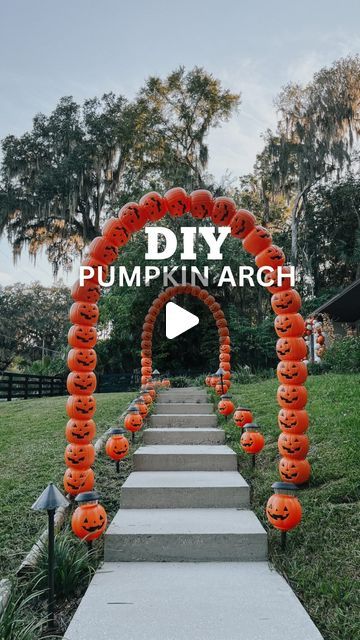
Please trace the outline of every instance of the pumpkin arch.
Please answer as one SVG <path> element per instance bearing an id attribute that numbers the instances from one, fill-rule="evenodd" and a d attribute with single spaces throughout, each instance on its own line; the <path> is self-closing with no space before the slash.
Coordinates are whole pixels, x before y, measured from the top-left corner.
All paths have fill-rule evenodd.
<path id="1" fill-rule="evenodd" d="M 179 295 L 190 295 L 201 300 L 211 313 L 217 328 L 219 337 L 219 366 L 224 368 L 224 364 L 229 373 L 226 377 L 229 382 L 231 376 L 230 371 L 230 340 L 225 340 L 229 333 L 227 321 L 219 303 L 215 301 L 214 297 L 206 290 L 196 285 L 184 284 L 167 288 L 157 296 L 152 303 L 144 320 L 141 338 L 141 383 L 145 384 L 152 378 L 152 350 L 153 334 L 157 318 L 165 305 L 175 297 Z M 226 386 L 230 386 L 227 382 Z"/>
<path id="2" fill-rule="evenodd" d="M 135 232 L 141 229 L 148 222 L 158 221 L 168 213 L 171 217 L 180 217 L 188 212 L 198 219 L 209 218 L 216 226 L 229 226 L 231 235 L 242 241 L 244 249 L 255 258 L 256 266 L 267 266 L 273 270 L 269 277 L 274 276 L 285 261 L 285 257 L 281 249 L 272 244 L 272 237 L 269 231 L 256 223 L 255 215 L 246 210 L 237 208 L 234 201 L 226 197 L 213 198 L 212 194 L 205 190 L 197 190 L 189 195 L 181 188 L 177 187 L 170 190 L 163 196 L 155 192 L 148 193 L 142 197 L 139 203 L 128 203 L 121 208 L 118 217 L 111 218 L 106 222 L 101 236 L 94 239 L 89 246 L 89 255 L 84 259 L 83 264 L 97 266 L 105 273 L 108 267 L 118 256 L 119 248 L 124 246 Z M 287 316 L 276 320 L 276 328 L 280 335 L 276 348 L 279 360 L 289 363 L 281 370 L 282 396 L 287 398 L 286 387 L 287 380 L 284 374 L 288 365 L 295 362 L 295 368 L 302 369 L 299 363 L 305 358 L 307 350 L 303 335 L 303 322 L 299 312 L 301 305 L 301 298 L 287 280 L 280 285 L 272 284 L 268 289 L 272 295 L 271 304 L 276 316 Z M 97 301 L 100 295 L 97 272 L 94 276 L 81 287 L 77 281 L 72 290 L 73 303 L 70 313 L 71 323 L 85 327 L 92 327 L 96 325 L 98 317 Z M 92 346 L 94 342 L 93 332 L 82 331 L 78 326 L 69 334 L 69 343 L 72 348 L 69 354 L 68 363 L 71 372 L 84 373 L 94 372 L 96 364 L 96 354 Z M 284 421 L 284 412 L 291 413 L 289 424 L 292 428 L 293 417 L 301 413 L 303 422 L 308 423 L 307 410 L 303 409 L 280 409 L 279 419 L 281 426 Z M 230 344 L 227 327 L 219 327 L 226 345 Z M 286 446 L 284 451 L 282 438 L 280 437 L 279 449 L 283 459 L 287 459 Z M 296 459 L 305 459 L 307 447 L 303 447 Z M 310 467 L 305 469 L 302 477 L 303 483 L 310 472 Z M 72 470 L 71 455 L 67 460 L 67 466 Z M 88 343 L 81 341 L 82 347 L 78 346 L 80 336 L 86 339 Z M 307 372 L 302 370 L 302 382 L 306 379 Z M 293 387 L 295 381 L 289 380 L 289 385 Z M 91 396 L 91 385 L 87 393 Z M 300 433 L 298 437 L 307 438 Z M 156 302 L 161 307 L 161 301 Z M 149 339 L 144 342 L 149 345 Z M 70 390 L 72 385 L 69 380 Z"/>

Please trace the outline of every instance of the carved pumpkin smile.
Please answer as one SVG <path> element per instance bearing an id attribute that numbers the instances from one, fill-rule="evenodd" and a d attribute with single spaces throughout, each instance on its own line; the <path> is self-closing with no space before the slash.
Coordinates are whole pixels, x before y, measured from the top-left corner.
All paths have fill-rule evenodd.
<path id="1" fill-rule="evenodd" d="M 285 505 L 284 509 L 284 513 L 282 514 L 274 512 L 271 511 L 271 505 L 270 505 L 267 510 L 268 515 L 274 520 L 278 520 L 282 521 L 286 520 L 289 516 L 288 508 Z"/>

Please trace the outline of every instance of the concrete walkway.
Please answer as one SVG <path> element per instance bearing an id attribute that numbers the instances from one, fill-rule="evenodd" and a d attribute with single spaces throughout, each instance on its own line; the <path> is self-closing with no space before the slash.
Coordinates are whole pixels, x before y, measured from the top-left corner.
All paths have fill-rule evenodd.
<path id="1" fill-rule="evenodd" d="M 165 391 L 159 394 L 155 410 L 144 433 L 144 444 L 134 453 L 134 470 L 123 485 L 121 493 L 121 507 L 105 534 L 105 563 L 93 579 L 64 637 L 68 640 L 188 640 L 273 640 L 287 636 L 294 640 L 321 640 L 322 637 L 284 579 L 267 564 L 267 534 L 250 508 L 248 485 L 238 472 L 236 455 L 224 442 L 224 433 L 217 425 L 217 420 L 204 390 L 188 388 Z"/>

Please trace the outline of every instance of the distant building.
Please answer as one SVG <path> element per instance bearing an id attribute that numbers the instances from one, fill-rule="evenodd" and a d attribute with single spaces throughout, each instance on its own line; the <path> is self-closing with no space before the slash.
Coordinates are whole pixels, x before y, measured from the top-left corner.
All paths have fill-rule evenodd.
<path id="1" fill-rule="evenodd" d="M 347 334 L 350 327 L 356 334 L 360 335 L 360 279 L 358 279 L 338 294 L 333 297 L 327 302 L 314 311 L 311 315 L 320 320 L 322 314 L 327 314 L 333 323 L 335 335 L 342 336 Z"/>

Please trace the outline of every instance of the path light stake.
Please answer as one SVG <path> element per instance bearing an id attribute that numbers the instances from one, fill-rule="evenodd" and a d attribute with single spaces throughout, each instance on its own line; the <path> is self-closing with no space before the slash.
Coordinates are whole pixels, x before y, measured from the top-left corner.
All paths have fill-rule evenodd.
<path id="1" fill-rule="evenodd" d="M 55 530 L 54 521 L 56 508 L 65 507 L 69 505 L 68 501 L 52 482 L 51 482 L 32 506 L 31 508 L 36 511 L 46 510 L 48 514 L 48 629 L 52 631 L 55 627 L 55 590 L 54 579 L 55 557 L 55 549 L 54 545 L 55 539 Z"/>
<path id="2" fill-rule="evenodd" d="M 286 532 L 296 527 L 301 522 L 302 514 L 302 509 L 299 501 L 296 495 L 298 488 L 294 483 L 288 482 L 276 482 L 271 486 L 275 494 L 268 499 L 266 510 L 266 514 L 269 521 L 273 526 L 281 531 L 281 547 L 284 551 L 286 547 Z"/>
<path id="3" fill-rule="evenodd" d="M 121 428 L 114 428 L 110 430 L 109 435 L 110 436 L 106 443 L 106 448 L 105 446 L 106 453 L 111 459 L 115 461 L 116 468 L 116 472 L 119 473 L 120 471 L 120 461 L 128 454 L 129 450 L 129 443 L 127 439 L 124 435 L 126 433 L 125 429 Z"/>
<path id="4" fill-rule="evenodd" d="M 224 389 L 223 376 L 225 372 L 221 367 L 220 367 L 214 375 L 220 377 L 221 386 L 222 390 L 222 394 L 223 396 L 225 392 Z"/>

